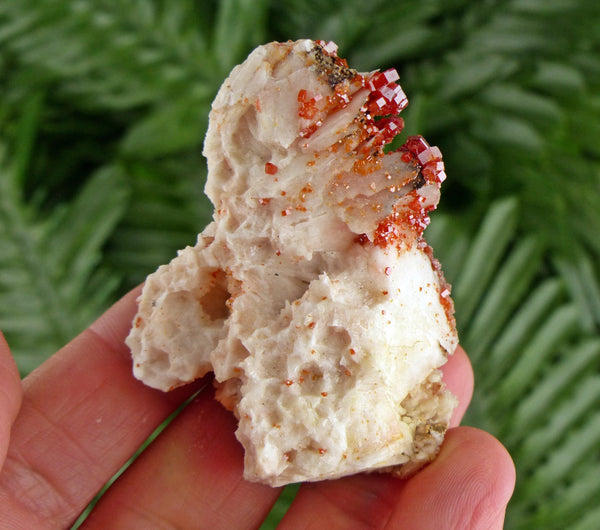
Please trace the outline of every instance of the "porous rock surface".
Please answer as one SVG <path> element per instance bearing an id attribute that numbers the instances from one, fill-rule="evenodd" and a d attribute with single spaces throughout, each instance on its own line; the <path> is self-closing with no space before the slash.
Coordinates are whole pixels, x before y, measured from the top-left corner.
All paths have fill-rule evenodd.
<path id="1" fill-rule="evenodd" d="M 419 137 L 410 138 L 400 149 L 384 154 L 384 146 L 402 129 L 402 120 L 394 116 L 407 104 L 394 71 L 358 73 L 337 56 L 334 43 L 302 41 L 262 45 L 230 73 L 213 103 L 204 152 L 208 162 L 207 194 L 215 207 L 214 220 L 198 237 L 198 241 L 147 278 L 128 340 L 133 355 L 135 376 L 153 387 L 167 391 L 214 371 L 217 399 L 234 412 L 239 422 L 236 435 L 245 450 L 245 478 L 274 485 L 332 478 L 374 469 L 406 474 L 435 457 L 457 400 L 442 386 L 440 368 L 457 345 L 449 288 L 421 235 L 435 206 L 444 176 L 440 153 Z"/>

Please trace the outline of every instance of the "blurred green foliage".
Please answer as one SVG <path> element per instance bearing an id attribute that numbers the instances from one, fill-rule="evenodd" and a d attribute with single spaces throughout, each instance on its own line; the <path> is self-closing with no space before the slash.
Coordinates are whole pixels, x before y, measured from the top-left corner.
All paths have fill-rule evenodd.
<path id="1" fill-rule="evenodd" d="M 600 523 L 598 466 L 600 462 L 600 119 L 600 4 L 586 0 L 439 0 L 401 1 L 232 0 L 195 2 L 191 0 L 8 0 L 0 4 L 0 323 L 25 374 L 86 326 L 113 301 L 196 237 L 213 212 L 202 192 L 206 169 L 201 153 L 210 102 L 227 73 L 255 46 L 268 41 L 309 37 L 335 41 L 351 65 L 363 70 L 396 66 L 411 103 L 404 113 L 407 134 L 421 133 L 443 150 L 448 176 L 440 207 L 427 234 L 452 284 L 462 342 L 472 357 L 478 386 L 467 422 L 489 430 L 504 442 L 517 462 L 518 485 L 507 515 L 507 528 L 599 528 Z M 293 491 L 276 507 L 281 515 Z M 274 527 L 278 515 L 274 514 L 265 527 Z"/>

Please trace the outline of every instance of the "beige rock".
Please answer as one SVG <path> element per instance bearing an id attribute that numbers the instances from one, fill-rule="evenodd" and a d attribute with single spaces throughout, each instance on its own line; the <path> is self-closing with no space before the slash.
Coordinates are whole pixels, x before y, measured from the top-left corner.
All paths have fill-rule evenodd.
<path id="1" fill-rule="evenodd" d="M 198 241 L 147 278 L 127 343 L 132 350 L 135 376 L 151 386 L 166 391 L 214 371 L 218 398 L 240 420 L 236 434 L 245 449 L 245 478 L 274 485 L 333 478 L 368 470 L 409 472 L 435 457 L 457 400 L 442 385 L 439 368 L 458 344 L 447 285 L 421 234 L 436 203 L 444 176 L 439 150 L 414 137 L 401 149 L 384 155 L 383 147 L 402 126 L 400 120 L 375 119 L 373 114 L 400 110 L 406 103 L 393 71 L 358 74 L 337 57 L 334 44 L 303 40 L 259 46 L 224 82 L 213 104 L 204 150 L 209 170 L 206 191 L 215 207 L 214 220 L 198 237 Z"/>

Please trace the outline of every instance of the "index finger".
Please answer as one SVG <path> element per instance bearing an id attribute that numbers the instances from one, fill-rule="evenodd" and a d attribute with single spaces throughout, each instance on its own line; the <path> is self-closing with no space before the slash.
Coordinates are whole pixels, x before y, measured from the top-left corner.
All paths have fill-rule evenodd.
<path id="1" fill-rule="evenodd" d="M 21 411 L 14 424 L 6 461 L 0 480 L 0 505 L 5 519 L 17 521 L 24 527 L 33 528 L 63 527 L 72 522 L 107 481 L 128 459 L 162 421 L 202 383 L 166 394 L 149 388 L 133 378 L 131 370 L 131 359 L 124 341 L 136 308 L 135 301 L 139 291 L 135 290 L 119 301 L 96 322 L 25 379 L 23 383 L 24 393 Z"/>
<path id="2" fill-rule="evenodd" d="M 0 331 L 0 471 L 2 466 L 7 449 L 9 440 L 11 427 L 14 420 L 20 407 L 22 392 L 20 384 L 20 379 L 17 367 L 10 353 L 8 345 Z"/>

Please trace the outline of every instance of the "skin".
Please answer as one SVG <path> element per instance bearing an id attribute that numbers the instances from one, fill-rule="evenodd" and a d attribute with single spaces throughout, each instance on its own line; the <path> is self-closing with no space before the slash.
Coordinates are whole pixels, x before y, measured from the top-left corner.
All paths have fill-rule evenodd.
<path id="1" fill-rule="evenodd" d="M 0 477 L 0 518 L 3 529 L 32 528 L 69 528 L 104 484 L 128 459 L 161 422 L 189 397 L 195 395 L 186 408 L 120 477 L 99 502 L 82 527 L 119 529 L 176 528 L 246 529 L 259 527 L 281 490 L 243 480 L 243 450 L 234 435 L 236 423 L 232 415 L 212 398 L 212 385 L 208 378 L 166 394 L 149 388 L 132 377 L 130 353 L 124 343 L 135 309 L 137 290 L 129 293 L 90 327 L 21 382 L 6 342 L 0 333 L 0 461 L 3 465 Z M 481 430 L 458 426 L 470 400 L 473 387 L 473 374 L 466 354 L 459 348 L 444 367 L 445 383 L 461 400 L 437 460 L 406 481 L 380 474 L 363 474 L 331 481 L 303 485 L 280 527 L 285 530 L 317 528 L 502 529 L 506 505 L 514 488 L 515 472 L 511 457 L 496 439 Z"/>

